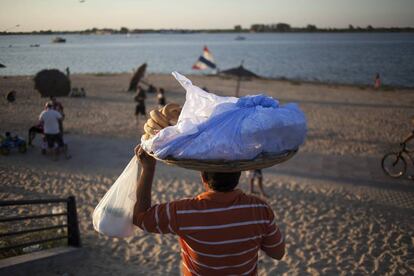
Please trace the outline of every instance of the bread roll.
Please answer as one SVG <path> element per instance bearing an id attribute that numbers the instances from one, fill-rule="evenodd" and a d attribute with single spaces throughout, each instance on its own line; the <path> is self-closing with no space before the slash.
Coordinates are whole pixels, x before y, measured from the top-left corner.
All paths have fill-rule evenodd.
<path id="1" fill-rule="evenodd" d="M 158 130 L 154 129 L 150 127 L 146 122 L 144 125 L 144 129 L 146 133 L 151 135 L 155 135 L 160 131 Z"/>
<path id="2" fill-rule="evenodd" d="M 151 135 L 147 133 L 146 133 L 142 135 L 142 139 L 145 140 L 147 140 L 151 138 Z"/>
<path id="3" fill-rule="evenodd" d="M 181 111 L 181 107 L 178 104 L 174 103 L 170 103 L 168 104 L 162 108 L 161 112 L 167 119 L 170 125 L 175 125 L 177 122 Z"/>
<path id="4" fill-rule="evenodd" d="M 151 118 L 150 117 L 147 121 L 147 125 L 153 129 L 158 130 L 160 130 L 164 128 L 162 127 L 156 122 Z"/>
<path id="5" fill-rule="evenodd" d="M 162 128 L 168 127 L 169 125 L 167 118 L 159 111 L 157 110 L 152 110 L 150 113 L 150 117 Z"/>

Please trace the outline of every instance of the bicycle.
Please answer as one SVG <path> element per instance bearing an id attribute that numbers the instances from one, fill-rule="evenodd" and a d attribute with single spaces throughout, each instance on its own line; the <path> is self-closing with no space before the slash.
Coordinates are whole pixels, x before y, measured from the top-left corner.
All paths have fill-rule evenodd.
<path id="1" fill-rule="evenodd" d="M 383 171 L 388 175 L 394 178 L 398 178 L 402 176 L 406 173 L 407 169 L 407 162 L 405 156 L 407 156 L 413 166 L 414 164 L 413 159 L 410 154 L 414 151 L 407 149 L 407 140 L 399 144 L 401 149 L 397 152 L 392 152 L 385 154 L 383 158 L 381 163 Z"/>

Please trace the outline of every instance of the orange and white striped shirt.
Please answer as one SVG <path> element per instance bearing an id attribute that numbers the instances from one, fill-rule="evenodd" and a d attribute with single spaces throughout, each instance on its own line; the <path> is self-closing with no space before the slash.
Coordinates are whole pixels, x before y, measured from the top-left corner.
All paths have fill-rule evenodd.
<path id="1" fill-rule="evenodd" d="M 258 250 L 260 249 L 269 254 L 276 254 L 284 249 L 284 237 L 276 224 L 273 212 L 269 205 L 258 197 L 248 195 L 237 189 L 230 192 L 217 192 L 211 191 L 203 193 L 192 199 L 185 199 L 168 203 L 154 205 L 145 212 L 138 214 L 137 225 L 146 232 L 165 234 L 170 233 L 178 235 L 181 247 L 183 275 L 257 275 Z"/>

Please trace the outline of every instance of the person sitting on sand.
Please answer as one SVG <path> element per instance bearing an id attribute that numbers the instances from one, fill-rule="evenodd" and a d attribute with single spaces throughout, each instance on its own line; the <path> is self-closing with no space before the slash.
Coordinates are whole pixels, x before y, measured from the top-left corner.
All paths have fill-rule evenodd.
<path id="1" fill-rule="evenodd" d="M 257 169 L 249 171 L 250 185 L 250 193 L 251 193 L 255 194 L 254 185 L 256 178 L 257 180 L 260 193 L 263 197 L 267 197 L 267 195 L 264 191 L 262 181 L 263 183 L 263 177 L 262 170 L 260 169 Z"/>
<path id="2" fill-rule="evenodd" d="M 38 121 L 38 123 L 30 128 L 28 131 L 28 146 L 32 146 L 33 141 L 36 136 L 36 133 L 40 134 L 44 134 L 43 123 L 42 121 Z M 47 105 L 44 106 L 44 111 L 48 110 L 47 109 Z"/>
<path id="3" fill-rule="evenodd" d="M 43 134 L 43 124 L 42 122 L 38 122 L 38 124 L 34 126 L 31 127 L 28 132 L 28 145 L 31 146 L 32 146 L 33 141 L 36 136 L 36 133 L 41 134 Z"/>
<path id="4" fill-rule="evenodd" d="M 270 257 L 279 260 L 284 256 L 285 252 L 284 236 L 278 226 L 272 209 L 266 202 L 257 197 L 245 194 L 240 189 L 235 189 L 238 184 L 241 172 L 228 173 L 202 172 L 200 176 L 206 192 L 190 199 L 184 199 L 155 205 L 151 205 L 151 193 L 156 164 L 156 160 L 145 152 L 141 147 L 137 145 L 135 152 L 142 167 L 141 173 L 137 179 L 137 201 L 134 207 L 133 223 L 146 232 L 162 234 L 172 233 L 179 236 L 182 255 L 182 270 L 184 275 L 256 275 L 258 270 L 258 251 L 262 250 Z"/>
<path id="5" fill-rule="evenodd" d="M 54 152 L 54 160 L 57 160 L 61 149 L 64 153 L 66 158 L 71 158 L 67 153 L 67 149 L 63 143 L 62 134 L 59 128 L 59 122 L 63 117 L 59 112 L 53 109 L 53 103 L 48 101 L 45 105 L 45 110 L 41 112 L 39 116 L 39 120 L 43 125 L 43 131 L 45 135 L 49 152 Z M 55 149 L 55 143 L 59 146 Z"/>

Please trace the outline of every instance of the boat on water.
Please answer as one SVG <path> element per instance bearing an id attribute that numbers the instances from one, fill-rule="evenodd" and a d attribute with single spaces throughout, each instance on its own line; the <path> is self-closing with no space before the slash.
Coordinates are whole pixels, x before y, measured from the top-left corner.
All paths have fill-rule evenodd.
<path id="1" fill-rule="evenodd" d="M 247 39 L 243 36 L 238 36 L 234 39 L 239 41 L 243 40 L 245 40 Z"/>
<path id="2" fill-rule="evenodd" d="M 66 39 L 61 37 L 58 37 L 54 38 L 52 42 L 55 43 L 65 43 L 66 41 Z"/>

